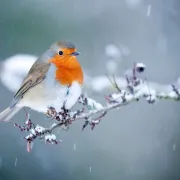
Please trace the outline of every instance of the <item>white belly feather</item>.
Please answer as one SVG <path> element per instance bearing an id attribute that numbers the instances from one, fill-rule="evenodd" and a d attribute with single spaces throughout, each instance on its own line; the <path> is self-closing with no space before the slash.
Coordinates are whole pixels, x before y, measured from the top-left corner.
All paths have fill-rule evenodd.
<path id="1" fill-rule="evenodd" d="M 57 111 L 60 110 L 64 103 L 65 100 L 66 102 L 66 108 L 69 109 L 75 104 L 81 94 L 81 87 L 79 83 L 75 82 L 73 83 L 69 89 L 68 88 L 67 86 L 63 86 L 59 84 L 60 83 L 55 80 L 55 68 L 52 64 L 51 66 L 44 81 L 32 88 L 27 92 L 19 103 L 18 102 L 19 106 L 24 106 L 29 107 L 34 110 L 41 112 L 46 112 L 48 107 L 53 106 Z"/>

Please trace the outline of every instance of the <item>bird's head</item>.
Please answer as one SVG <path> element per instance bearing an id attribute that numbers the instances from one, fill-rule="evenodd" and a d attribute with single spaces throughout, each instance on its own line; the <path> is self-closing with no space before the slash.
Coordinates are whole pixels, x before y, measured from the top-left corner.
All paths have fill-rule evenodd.
<path id="1" fill-rule="evenodd" d="M 84 80 L 82 68 L 80 64 L 77 59 L 77 57 L 80 53 L 76 51 L 76 49 L 73 43 L 64 41 L 62 42 L 57 42 L 53 44 L 50 48 L 47 53 L 50 53 L 49 56 L 50 57 L 48 61 L 54 65 L 55 65 L 56 69 L 56 80 L 60 82 L 61 84 L 66 85 L 70 85 L 74 82 L 76 81 L 80 83 L 82 86 L 83 82 L 83 78 Z"/>

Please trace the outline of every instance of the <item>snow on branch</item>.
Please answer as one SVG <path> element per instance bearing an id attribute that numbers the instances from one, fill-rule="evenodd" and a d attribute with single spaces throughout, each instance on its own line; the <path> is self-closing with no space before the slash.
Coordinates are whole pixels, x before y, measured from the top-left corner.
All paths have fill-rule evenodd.
<path id="1" fill-rule="evenodd" d="M 115 109 L 117 110 L 119 107 L 127 105 L 130 103 L 138 101 L 144 97 L 149 104 L 154 104 L 158 102 L 158 100 L 165 99 L 173 100 L 178 101 L 180 100 L 180 91 L 175 85 L 171 85 L 171 91 L 167 93 L 168 92 L 159 92 L 154 89 L 150 87 L 146 79 L 147 78 L 140 78 L 140 74 L 144 73 L 146 66 L 142 63 L 134 63 L 133 69 L 125 74 L 126 83 L 125 87 L 121 88 L 116 81 L 116 77 L 114 75 L 111 77 L 107 75 L 108 80 L 117 91 L 106 96 L 105 95 L 106 105 L 101 104 L 95 100 L 82 94 L 79 98 L 79 103 L 82 104 L 82 109 L 74 111 L 68 111 L 64 109 L 57 113 L 53 107 L 49 107 L 47 111 L 46 116 L 54 120 L 54 124 L 49 128 L 45 128 L 39 125 L 35 125 L 29 117 L 29 114 L 25 113 L 27 118 L 24 126 L 21 126 L 16 123 L 13 125 L 17 127 L 22 131 L 26 131 L 30 133 L 24 138 L 27 142 L 27 150 L 31 152 L 31 145 L 34 140 L 38 138 L 45 141 L 46 143 L 53 144 L 57 144 L 63 140 L 57 140 L 56 135 L 52 132 L 58 128 L 62 128 L 67 131 L 71 125 L 75 122 L 79 120 L 83 120 L 82 130 L 89 126 L 93 130 L 95 126 L 99 124 L 102 119 L 110 110 Z"/>

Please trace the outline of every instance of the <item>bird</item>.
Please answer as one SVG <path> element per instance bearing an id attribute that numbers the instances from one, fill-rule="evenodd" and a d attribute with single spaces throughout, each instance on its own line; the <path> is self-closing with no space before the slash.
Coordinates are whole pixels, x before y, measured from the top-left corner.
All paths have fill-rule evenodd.
<path id="1" fill-rule="evenodd" d="M 6 122 L 10 121 L 15 114 L 21 109 L 27 107 L 38 112 L 42 113 L 46 113 L 49 107 L 52 107 L 59 111 L 63 108 L 66 110 L 70 110 L 76 103 L 81 95 L 84 81 L 84 75 L 82 67 L 77 58 L 81 53 L 76 51 L 76 47 L 73 43 L 66 41 L 60 41 L 52 44 L 34 63 L 25 77 L 20 87 L 15 94 L 8 108 L 0 113 L 0 121 Z"/>

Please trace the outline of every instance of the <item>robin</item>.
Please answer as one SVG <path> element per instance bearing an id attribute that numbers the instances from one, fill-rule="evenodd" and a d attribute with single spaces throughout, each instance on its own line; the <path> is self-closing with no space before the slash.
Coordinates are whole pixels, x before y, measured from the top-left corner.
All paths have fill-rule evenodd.
<path id="1" fill-rule="evenodd" d="M 9 121 L 20 109 L 24 107 L 28 107 L 36 111 L 44 113 L 47 112 L 48 107 L 52 107 L 59 111 L 63 108 L 67 110 L 71 109 L 75 104 L 80 96 L 82 91 L 82 87 L 84 79 L 83 71 L 81 66 L 77 59 L 77 57 L 80 53 L 76 51 L 76 49 L 73 43 L 63 41 L 54 43 L 50 48 L 37 59 L 32 66 L 23 81 L 19 89 L 15 94 L 13 99 L 9 107 L 0 113 L 0 121 Z"/>

